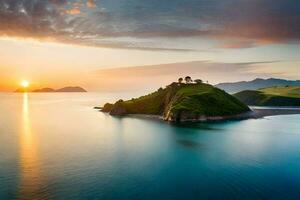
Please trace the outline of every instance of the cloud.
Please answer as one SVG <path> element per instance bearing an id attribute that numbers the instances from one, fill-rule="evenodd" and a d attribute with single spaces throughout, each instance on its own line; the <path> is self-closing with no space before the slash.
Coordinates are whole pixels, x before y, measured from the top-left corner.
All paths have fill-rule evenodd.
<path id="1" fill-rule="evenodd" d="M 67 10 L 66 9 L 66 13 L 73 15 L 76 15 L 81 13 L 81 9 L 80 11 L 82 4 L 81 2 L 75 2 L 74 4 L 73 2 L 71 9 Z"/>
<path id="2" fill-rule="evenodd" d="M 87 0 L 86 4 L 88 8 L 95 8 L 96 6 L 95 1 L 93 0 Z"/>
<path id="3" fill-rule="evenodd" d="M 216 46 L 217 48 L 226 49 L 238 49 L 249 48 L 257 46 L 257 43 L 255 41 L 251 40 L 228 40 L 230 41 L 225 40 L 224 42 L 219 42 L 221 43 Z"/>
<path id="4" fill-rule="evenodd" d="M 93 0 L 45 0 L 41 1 L 33 0 L 1 0 L 0 5 L 0 35 L 19 37 L 29 37 L 43 40 L 49 38 L 54 41 L 103 47 L 122 48 L 149 50 L 176 50 L 176 48 L 163 45 L 162 40 L 172 40 L 176 43 L 176 38 L 205 38 L 219 42 L 216 48 L 249 48 L 261 45 L 300 42 L 300 3 L 296 0 L 253 0 L 249 1 L 243 0 L 174 0 L 170 1 L 154 0 L 129 0 L 125 1 L 119 0 L 101 0 L 101 4 Z"/>
<path id="5" fill-rule="evenodd" d="M 259 77 L 270 77 L 274 75 L 277 77 L 278 73 L 272 72 L 268 67 L 266 72 L 265 67 L 275 63 L 282 62 L 280 61 L 247 62 L 243 63 L 221 63 L 206 61 L 194 61 L 190 62 L 176 63 L 142 66 L 111 68 L 98 70 L 93 72 L 94 78 L 96 78 L 97 86 L 99 90 L 115 91 L 142 90 L 146 88 L 150 90 L 156 89 L 162 85 L 166 85 L 177 80 L 179 77 L 192 76 L 192 78 L 199 78 L 214 84 L 221 82 L 226 82 L 253 79 Z"/>

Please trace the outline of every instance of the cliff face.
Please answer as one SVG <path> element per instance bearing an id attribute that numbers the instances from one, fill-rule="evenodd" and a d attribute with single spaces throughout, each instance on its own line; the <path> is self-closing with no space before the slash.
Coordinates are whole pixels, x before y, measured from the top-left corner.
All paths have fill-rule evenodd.
<path id="1" fill-rule="evenodd" d="M 127 101 L 120 100 L 114 104 L 106 104 L 102 111 L 104 112 L 108 112 L 112 115 L 141 114 L 161 115 L 165 121 L 198 121 L 222 119 L 223 117 L 234 116 L 251 110 L 246 105 L 242 103 L 234 97 L 221 90 L 210 85 L 201 83 L 197 84 L 182 84 L 172 83 L 172 84 L 163 89 L 162 88 L 151 94 Z"/>

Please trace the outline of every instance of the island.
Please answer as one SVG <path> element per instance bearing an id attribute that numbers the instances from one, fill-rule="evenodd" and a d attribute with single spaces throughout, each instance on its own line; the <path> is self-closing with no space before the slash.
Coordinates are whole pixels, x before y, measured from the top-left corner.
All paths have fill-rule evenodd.
<path id="1" fill-rule="evenodd" d="M 40 88 L 42 89 L 38 89 L 31 91 L 34 92 L 56 92 L 55 89 L 51 88 Z"/>
<path id="2" fill-rule="evenodd" d="M 88 92 L 83 88 L 78 86 L 72 87 L 74 86 L 67 86 L 69 87 L 64 87 L 59 89 L 47 88 L 36 89 L 34 90 L 28 91 L 30 92 L 39 93 L 44 93 L 61 92 Z M 27 91 L 23 88 L 20 88 L 15 91 L 16 92 L 29 92 Z"/>
<path id="3" fill-rule="evenodd" d="M 106 112 L 114 116 L 122 116 L 132 114 L 138 114 L 160 116 L 162 120 L 173 122 L 205 121 L 211 121 L 238 118 L 252 111 L 249 107 L 233 96 L 220 89 L 217 88 L 209 84 L 204 83 L 199 79 L 192 81 L 191 77 L 187 76 L 184 83 L 182 78 L 178 78 L 178 82 L 174 82 L 164 88 L 160 88 L 156 91 L 150 94 L 129 100 L 126 101 L 120 100 L 112 104 L 107 102 L 102 108 L 102 112 Z"/>
<path id="4" fill-rule="evenodd" d="M 256 90 L 247 90 L 234 94 L 234 96 L 244 103 L 251 106 L 266 106 L 287 107 L 296 107 L 300 106 L 300 86 L 295 86 L 287 85 L 285 86 L 276 86 L 264 88 Z"/>
<path id="5" fill-rule="evenodd" d="M 88 92 L 86 90 L 81 87 L 76 86 L 74 87 L 66 87 L 55 90 L 55 92 Z"/>

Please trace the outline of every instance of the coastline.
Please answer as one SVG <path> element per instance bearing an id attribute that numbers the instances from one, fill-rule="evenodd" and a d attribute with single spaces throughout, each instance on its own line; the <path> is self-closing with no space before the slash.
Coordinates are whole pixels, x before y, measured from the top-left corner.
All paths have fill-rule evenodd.
<path id="1" fill-rule="evenodd" d="M 258 108 L 260 107 L 254 107 L 256 108 L 251 108 L 251 109 L 253 113 L 253 118 L 257 119 L 269 116 L 286 115 L 293 115 L 300 114 L 300 108 L 295 108 L 281 107 L 275 108 L 277 107 L 264 107 Z"/>
<path id="2" fill-rule="evenodd" d="M 276 107 L 250 107 L 251 111 L 239 115 L 231 116 L 227 116 L 217 117 L 219 116 L 213 117 L 205 117 L 193 120 L 189 120 L 183 121 L 181 122 L 208 122 L 212 121 L 233 120 L 239 120 L 254 119 L 258 119 L 270 116 L 287 115 L 293 115 L 300 114 L 300 108 L 277 107 Z M 145 119 L 159 121 L 164 121 L 162 116 L 158 115 L 138 114 L 128 114 L 123 117 L 128 117 L 141 119 Z"/>

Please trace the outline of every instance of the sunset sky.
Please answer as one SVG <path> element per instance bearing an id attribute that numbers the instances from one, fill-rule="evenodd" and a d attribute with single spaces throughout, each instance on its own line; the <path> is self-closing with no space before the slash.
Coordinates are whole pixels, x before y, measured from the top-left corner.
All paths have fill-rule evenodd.
<path id="1" fill-rule="evenodd" d="M 166 84 L 180 76 L 190 75 L 214 83 L 229 81 L 249 80 L 258 77 L 266 78 L 271 77 L 294 79 L 300 79 L 300 0 L 0 0 L 0 91 L 14 91 L 23 79 L 30 80 L 32 88 L 49 87 L 56 88 L 71 85 L 80 85 L 91 91 L 114 91 L 137 90 Z"/>

